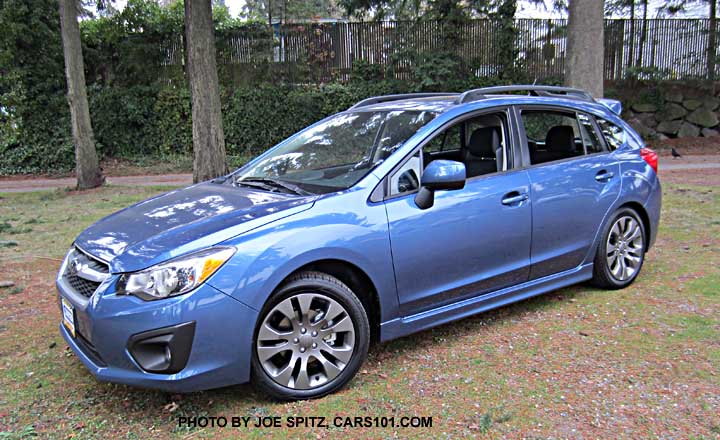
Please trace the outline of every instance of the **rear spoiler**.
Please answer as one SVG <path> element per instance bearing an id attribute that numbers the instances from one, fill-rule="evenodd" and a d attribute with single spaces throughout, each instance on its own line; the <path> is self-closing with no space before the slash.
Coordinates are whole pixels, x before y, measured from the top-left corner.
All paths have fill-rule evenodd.
<path id="1" fill-rule="evenodd" d="M 602 98 L 595 100 L 605 106 L 614 113 L 619 116 L 621 115 L 622 111 L 622 104 L 619 100 L 611 99 Z"/>

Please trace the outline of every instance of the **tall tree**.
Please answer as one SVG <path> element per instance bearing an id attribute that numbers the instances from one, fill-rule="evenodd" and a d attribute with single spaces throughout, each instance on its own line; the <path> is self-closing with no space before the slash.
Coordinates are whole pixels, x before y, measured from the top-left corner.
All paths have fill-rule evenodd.
<path id="1" fill-rule="evenodd" d="M 635 41 L 635 11 L 636 9 L 635 4 L 635 0 L 629 0 L 630 4 L 630 38 L 629 59 L 629 63 L 632 63 L 634 59 Z"/>
<path id="2" fill-rule="evenodd" d="M 643 9 L 642 26 L 639 45 L 638 49 L 636 65 L 638 67 L 642 67 L 644 49 L 647 38 L 648 14 L 648 0 L 642 0 Z"/>
<path id="3" fill-rule="evenodd" d="M 322 0 L 306 1 L 284 0 L 246 0 L 241 12 L 241 16 L 249 20 L 266 21 L 270 23 L 273 21 L 283 23 L 294 20 L 310 20 L 318 18 L 343 18 L 342 14 L 336 0 Z"/>
<path id="4" fill-rule="evenodd" d="M 716 74 L 717 48 L 717 0 L 709 0 L 709 25 L 710 27 L 708 37 L 707 69 L 709 79 L 714 81 Z"/>
<path id="5" fill-rule="evenodd" d="M 79 3 L 77 0 L 59 0 L 59 10 L 67 87 L 67 98 L 71 115 L 72 132 L 75 149 L 77 188 L 82 189 L 92 188 L 102 185 L 104 179 L 101 173 L 93 135 L 86 89 L 83 60 L 79 27 L 77 19 Z"/>
<path id="6" fill-rule="evenodd" d="M 193 182 L 204 181 L 227 173 L 225 142 L 221 116 L 221 109 L 219 85 L 216 62 L 216 55 L 211 0 L 185 1 L 185 23 L 189 86 L 191 94 L 193 146 Z"/>
<path id="7" fill-rule="evenodd" d="M 603 91 L 604 29 L 604 10 L 602 1 L 594 0 L 572 0 L 569 5 L 568 32 L 568 44 L 566 62 L 566 76 L 565 81 L 569 86 L 583 89 L 588 91 L 595 97 L 602 97 Z"/>
<path id="8" fill-rule="evenodd" d="M 501 54 L 500 60 L 501 70 L 499 74 L 500 79 L 514 81 L 518 76 L 518 48 L 516 42 L 518 32 L 516 28 L 514 19 L 517 9 L 517 4 L 516 0 L 503 0 L 499 5 L 496 12 L 490 15 L 499 23 L 500 27 L 497 33 L 497 45 L 498 53 Z"/>
<path id="9" fill-rule="evenodd" d="M 392 19 L 416 19 L 447 20 L 451 23 L 473 18 L 494 16 L 498 14 L 502 15 L 504 11 L 517 8 L 517 0 L 472 0 L 468 1 L 462 0 L 338 0 L 339 4 L 349 16 L 364 17 L 369 16 L 375 20 Z M 553 9 L 560 9 L 563 4 L 562 0 L 553 0 L 551 4 Z M 544 0 L 525 0 L 530 3 L 544 5 Z"/>

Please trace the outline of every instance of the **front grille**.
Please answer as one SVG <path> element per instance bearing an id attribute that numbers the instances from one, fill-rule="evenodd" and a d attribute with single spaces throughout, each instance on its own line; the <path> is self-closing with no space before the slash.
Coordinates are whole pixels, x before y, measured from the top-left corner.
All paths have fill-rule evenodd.
<path id="1" fill-rule="evenodd" d="M 87 298 L 90 298 L 109 274 L 109 268 L 107 264 L 85 253 L 76 247 L 68 256 L 66 262 L 66 268 L 63 276 L 71 288 L 77 293 Z"/>
<path id="2" fill-rule="evenodd" d="M 87 254 L 80 252 L 87 258 L 85 261 L 87 265 L 91 268 L 101 272 L 106 273 L 108 272 L 108 268 L 107 264 L 104 263 Z"/>
<path id="3" fill-rule="evenodd" d="M 66 277 L 68 284 L 78 293 L 85 297 L 90 298 L 100 285 L 101 283 L 96 282 L 88 280 L 82 278 L 76 274 L 68 274 Z"/>

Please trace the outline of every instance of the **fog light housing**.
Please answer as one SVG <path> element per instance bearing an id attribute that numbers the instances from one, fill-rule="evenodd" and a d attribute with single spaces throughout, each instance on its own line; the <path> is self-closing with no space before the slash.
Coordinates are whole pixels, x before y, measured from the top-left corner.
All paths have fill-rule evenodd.
<path id="1" fill-rule="evenodd" d="M 135 361 L 142 369 L 148 372 L 162 374 L 173 374 L 182 370 L 186 365 L 191 351 L 195 329 L 195 321 L 162 328 L 135 334 L 128 340 L 128 350 Z"/>

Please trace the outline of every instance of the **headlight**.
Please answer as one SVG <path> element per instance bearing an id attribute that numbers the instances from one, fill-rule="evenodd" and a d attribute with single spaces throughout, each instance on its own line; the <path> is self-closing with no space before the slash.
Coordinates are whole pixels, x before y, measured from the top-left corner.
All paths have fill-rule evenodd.
<path id="1" fill-rule="evenodd" d="M 235 248 L 225 247 L 214 247 L 174 259 L 139 272 L 124 274 L 118 281 L 118 293 L 131 294 L 146 300 L 160 299 L 182 294 L 191 291 L 201 284 L 226 262 L 235 252 Z"/>

